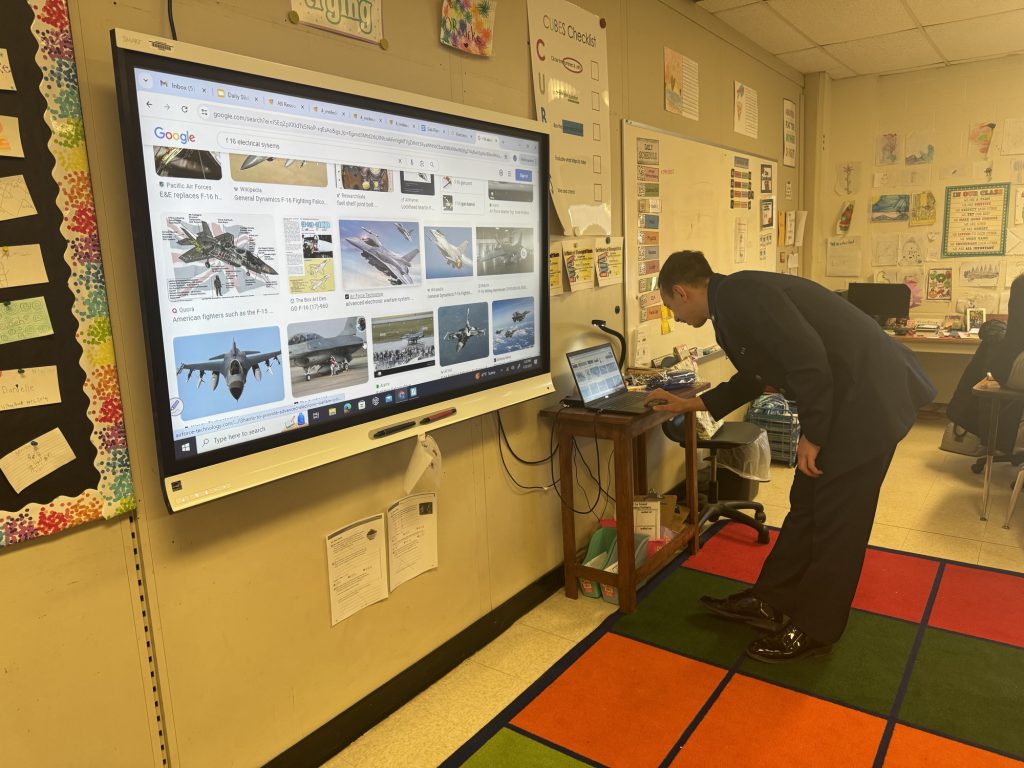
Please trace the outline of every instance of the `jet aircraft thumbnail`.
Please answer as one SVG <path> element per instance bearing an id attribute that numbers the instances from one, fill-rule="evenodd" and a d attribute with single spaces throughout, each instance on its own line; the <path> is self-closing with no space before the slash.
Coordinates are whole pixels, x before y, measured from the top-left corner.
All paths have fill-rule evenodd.
<path id="1" fill-rule="evenodd" d="M 186 383 L 194 373 L 199 372 L 197 388 L 203 384 L 207 373 L 213 374 L 211 390 L 216 390 L 222 376 L 225 380 L 229 392 L 236 401 L 241 397 L 249 371 L 258 382 L 262 379 L 260 365 L 264 364 L 268 373 L 272 373 L 271 362 L 275 359 L 280 366 L 280 350 L 265 353 L 253 350 L 239 350 L 236 344 L 233 340 L 230 349 L 225 353 L 212 357 L 207 361 L 192 363 L 183 363 L 177 368 L 176 375 L 187 370 Z"/>

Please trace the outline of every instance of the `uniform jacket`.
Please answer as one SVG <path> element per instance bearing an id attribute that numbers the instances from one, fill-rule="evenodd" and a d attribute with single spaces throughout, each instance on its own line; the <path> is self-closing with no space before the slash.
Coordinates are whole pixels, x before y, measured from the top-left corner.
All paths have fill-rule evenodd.
<path id="1" fill-rule="evenodd" d="M 709 308 L 717 340 L 738 372 L 729 380 L 700 395 L 713 417 L 720 418 L 761 394 L 768 385 L 797 402 L 802 434 L 821 448 L 818 464 L 823 470 L 850 468 L 886 450 L 892 450 L 912 426 L 919 408 L 932 400 L 937 392 L 909 350 L 886 335 L 874 320 L 825 287 L 803 278 L 767 272 L 745 271 L 727 275 L 713 274 L 708 285 Z"/>

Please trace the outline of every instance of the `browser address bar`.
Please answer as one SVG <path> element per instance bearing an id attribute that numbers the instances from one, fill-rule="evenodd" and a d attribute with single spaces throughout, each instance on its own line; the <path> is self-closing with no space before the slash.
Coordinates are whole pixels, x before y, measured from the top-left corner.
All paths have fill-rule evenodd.
<path id="1" fill-rule="evenodd" d="M 493 161 L 505 161 L 508 153 L 462 144 L 456 145 L 392 133 L 387 131 L 339 125 L 331 122 L 227 108 L 217 105 L 203 105 L 198 111 L 201 118 L 209 122 L 251 129 L 261 129 L 261 136 L 238 136 L 247 140 L 262 140 L 269 144 L 281 143 L 299 133 L 305 137 L 342 141 L 347 145 L 363 146 L 379 150 L 382 143 L 400 151 L 436 152 Z M 277 137 L 266 135 L 266 131 L 287 133 L 293 135 Z M 305 146 L 305 141 L 292 146 Z M 230 148 L 245 149 L 242 145 Z"/>

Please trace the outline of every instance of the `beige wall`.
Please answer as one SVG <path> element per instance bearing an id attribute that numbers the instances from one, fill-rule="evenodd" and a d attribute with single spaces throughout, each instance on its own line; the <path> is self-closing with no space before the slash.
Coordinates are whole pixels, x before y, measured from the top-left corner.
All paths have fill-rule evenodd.
<path id="1" fill-rule="evenodd" d="M 561 547 L 557 499 L 552 492 L 523 495 L 505 477 L 497 451 L 494 419 L 488 416 L 434 432 L 445 458 L 440 496 L 439 569 L 405 585 L 389 599 L 331 628 L 323 536 L 346 522 L 381 509 L 398 497 L 411 442 L 386 447 L 171 517 L 164 508 L 158 480 L 109 45 L 111 26 L 167 35 L 164 0 L 70 0 L 72 23 L 135 482 L 140 500 L 138 540 L 126 518 L 0 553 L 0 580 L 9 587 L 0 639 L 0 742 L 9 765 L 159 765 L 159 730 L 165 734 L 171 764 L 192 767 L 259 764 L 284 750 L 560 563 Z M 781 97 L 800 101 L 801 77 L 684 0 L 587 0 L 578 4 L 608 19 L 615 228 L 621 232 L 619 122 L 623 117 L 775 158 L 781 151 Z M 526 3 L 506 0 L 499 5 L 494 59 L 481 61 L 438 46 L 438 6 L 434 0 L 388 0 L 383 8 L 388 51 L 286 22 L 282 0 L 176 0 L 175 17 L 180 38 L 191 42 L 523 116 L 532 114 Z M 589 326 L 598 316 L 621 328 L 622 290 L 605 288 L 552 299 L 552 358 L 560 391 L 569 390 L 564 351 L 605 337 Z M 695 124 L 661 110 L 661 46 L 682 50 L 701 64 L 701 121 Z M 548 429 L 535 415 L 544 402 L 531 402 L 503 414 L 511 442 L 522 454 L 537 458 L 547 453 Z M 730 129 L 733 77 L 760 90 L 762 131 L 758 141 L 743 140 Z M 152 626 L 162 721 L 155 720 L 145 633 Z M 136 543 L 143 559 L 148 601 L 138 600 L 133 549 Z M 548 469 L 516 466 L 516 475 L 523 483 L 547 483 Z M 677 449 L 673 448 L 655 485 L 661 487 L 679 475 Z M 651 438 L 656 459 L 664 441 Z"/>
<path id="2" fill-rule="evenodd" d="M 926 301 L 912 312 L 912 317 L 940 317 L 957 312 L 956 299 L 960 294 L 959 266 L 964 263 L 999 260 L 1003 268 L 997 293 L 1005 299 L 1009 284 L 1006 278 L 1024 257 L 1024 247 L 1013 255 L 998 260 L 978 257 L 942 259 L 940 253 L 946 185 L 985 183 L 982 178 L 973 178 L 966 137 L 971 123 L 994 121 L 998 126 L 989 156 L 993 164 L 992 182 L 1015 182 L 1011 163 L 1023 157 L 1001 155 L 1001 125 L 1005 119 L 1024 116 L 1024 96 L 1019 87 L 1021 67 L 1019 58 L 1013 57 L 880 77 L 870 76 L 831 81 L 823 74 L 808 79 L 807 98 L 822 105 L 813 131 L 821 142 L 811 148 L 820 173 L 813 179 L 806 178 L 812 227 L 805 252 L 811 260 L 807 275 L 833 289 L 843 288 L 853 279 L 826 276 L 825 241 L 834 228 L 841 202 L 849 197 L 857 201 L 850 233 L 862 238 L 861 281 L 871 281 L 875 270 L 871 261 L 873 239 L 880 234 L 933 232 L 937 237 L 934 254 L 922 267 L 926 280 L 928 266 L 952 267 L 954 301 Z M 910 167 L 902 164 L 879 167 L 874 166 L 875 138 L 884 131 L 906 131 L 931 129 L 935 151 L 930 184 L 916 186 L 895 182 L 880 188 L 872 188 L 873 172 L 880 171 L 898 174 Z M 905 223 L 873 224 L 868 221 L 871 194 L 908 193 L 930 189 L 937 199 L 937 217 L 934 226 L 910 227 Z M 967 361 L 966 356 L 935 353 L 918 356 L 940 391 L 936 401 L 947 403 Z M 845 161 L 861 162 L 861 188 L 855 196 L 840 195 L 835 192 L 836 166 Z M 960 164 L 967 178 L 942 178 L 942 167 L 951 164 Z M 1013 202 L 1011 198 L 1009 217 L 1009 232 L 1024 239 L 1024 227 L 1013 227 Z M 998 309 L 1005 313 L 1005 300 Z"/>

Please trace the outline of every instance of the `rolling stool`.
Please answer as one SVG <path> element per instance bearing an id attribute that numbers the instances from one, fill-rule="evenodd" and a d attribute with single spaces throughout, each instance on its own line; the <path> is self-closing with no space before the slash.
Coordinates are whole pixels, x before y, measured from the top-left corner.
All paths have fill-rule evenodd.
<path id="1" fill-rule="evenodd" d="M 714 522 L 723 517 L 754 529 L 757 533 L 757 543 L 764 544 L 769 543 L 769 533 L 765 523 L 766 517 L 761 503 L 747 500 L 718 500 L 717 453 L 719 449 L 733 448 L 751 444 L 758 438 L 762 430 L 761 426 L 748 422 L 725 422 L 710 439 L 698 439 L 697 448 L 708 449 L 711 477 L 708 487 L 708 502 L 699 514 L 699 527 L 706 522 Z M 685 448 L 684 414 L 662 424 L 663 431 L 667 437 Z M 753 510 L 753 517 L 746 514 L 742 510 Z"/>

